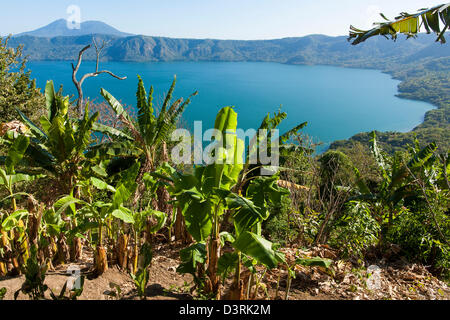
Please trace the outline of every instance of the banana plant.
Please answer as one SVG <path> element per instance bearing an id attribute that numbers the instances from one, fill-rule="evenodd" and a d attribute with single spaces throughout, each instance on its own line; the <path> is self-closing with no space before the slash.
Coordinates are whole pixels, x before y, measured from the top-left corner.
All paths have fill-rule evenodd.
<path id="1" fill-rule="evenodd" d="M 107 254 L 104 244 L 104 231 L 109 228 L 111 219 L 115 218 L 127 223 L 133 223 L 134 221 L 130 210 L 122 205 L 128 200 L 135 188 L 134 179 L 139 169 L 139 165 L 135 164 L 128 172 L 120 183 L 116 188 L 97 178 L 92 177 L 76 186 L 82 189 L 81 193 L 87 200 L 78 199 L 71 195 L 66 196 L 57 201 L 54 206 L 57 216 L 67 211 L 72 211 L 72 214 L 81 217 L 84 222 L 77 227 L 74 231 L 79 233 L 91 229 L 97 229 L 97 237 L 95 245 L 96 249 L 95 262 L 96 260 L 96 271 L 98 275 L 102 274 L 108 269 Z M 102 190 L 106 190 L 113 193 L 112 202 L 94 201 L 91 189 Z M 76 210 L 76 205 L 81 208 Z"/>
<path id="2" fill-rule="evenodd" d="M 20 289 L 14 293 L 14 299 L 17 300 L 18 296 L 21 292 L 29 296 L 33 300 L 41 300 L 45 299 L 45 293 L 48 289 L 48 286 L 44 284 L 46 272 L 47 272 L 47 264 L 40 264 L 37 257 L 38 251 L 38 247 L 33 245 L 31 248 L 31 255 L 24 267 L 25 271 L 25 280 Z"/>
<path id="3" fill-rule="evenodd" d="M 55 197 L 64 194 L 68 194 L 81 179 L 82 172 L 90 174 L 91 163 L 86 159 L 85 155 L 92 143 L 92 136 L 94 126 L 98 117 L 98 112 L 89 117 L 88 105 L 86 105 L 84 116 L 82 119 L 72 119 L 69 115 L 69 111 L 70 101 L 68 96 L 64 97 L 61 91 L 55 93 L 53 82 L 49 81 L 46 85 L 45 91 L 47 115 L 40 118 L 40 126 L 34 123 L 18 110 L 17 111 L 25 124 L 29 127 L 30 131 L 29 137 L 30 143 L 25 153 L 25 159 L 28 166 L 41 168 L 54 177 L 57 187 L 56 193 L 54 192 Z"/>
<path id="4" fill-rule="evenodd" d="M 130 212 L 133 221 L 129 223 L 131 223 L 133 227 L 134 237 L 135 241 L 134 246 L 133 274 L 137 274 L 138 270 L 139 256 L 139 249 L 141 246 L 141 237 L 140 235 L 144 230 L 151 234 L 155 233 L 162 229 L 167 220 L 167 216 L 165 213 L 157 211 L 152 209 L 147 210 L 138 212 Z M 156 222 L 148 229 L 147 221 L 149 218 L 153 219 Z M 144 244 L 151 248 L 150 242 L 149 244 L 148 242 Z M 147 266 L 150 264 L 146 264 Z"/>
<path id="5" fill-rule="evenodd" d="M 240 257 L 241 253 L 271 268 L 276 267 L 279 262 L 283 261 L 282 255 L 275 251 L 272 243 L 262 238 L 258 225 L 269 216 L 266 206 L 265 192 L 268 186 L 273 187 L 274 180 L 262 182 L 259 186 L 254 185 L 247 194 L 252 200 L 230 191 L 236 184 L 243 167 L 244 142 L 236 137 L 237 119 L 237 114 L 230 106 L 219 111 L 214 128 L 222 134 L 215 138 L 215 148 L 212 153 L 216 160 L 215 163 L 204 166 L 195 167 L 193 174 L 180 173 L 166 164 L 154 175 L 169 182 L 167 186 L 172 197 L 176 197 L 177 204 L 182 210 L 188 231 L 197 242 L 191 247 L 182 252 L 183 263 L 178 270 L 182 272 L 195 273 L 194 278 L 198 281 L 204 280 L 203 288 L 205 292 L 220 299 L 220 278 L 218 272 L 219 264 L 223 264 L 224 260 L 231 257 L 226 254 L 221 259 L 221 250 L 223 246 L 224 237 L 232 242 L 239 259 L 227 259 L 234 262 L 239 271 L 241 263 Z M 234 220 L 235 236 L 224 234 L 220 232 L 225 213 L 230 211 L 234 212 L 232 216 Z M 202 267 L 204 263 L 208 263 L 206 267 Z"/>
<path id="6" fill-rule="evenodd" d="M 152 250 L 150 244 L 146 243 L 141 247 L 140 254 L 141 258 L 141 263 L 138 270 L 135 269 L 134 273 L 130 274 L 137 289 L 139 295 L 142 299 L 146 299 L 146 289 L 149 279 L 149 267 L 150 267 L 153 255 Z"/>
<path id="7" fill-rule="evenodd" d="M 29 197 L 29 194 L 22 192 L 16 192 L 16 185 L 25 182 L 30 182 L 43 177 L 42 175 L 30 175 L 16 172 L 16 167 L 21 161 L 29 145 L 29 138 L 11 131 L 5 134 L 10 138 L 13 139 L 8 151 L 5 161 L 5 166 L 0 169 L 0 188 L 7 192 L 8 196 L 1 200 L 0 203 L 11 201 L 12 214 L 10 216 L 6 210 L 2 216 L 0 228 L 0 250 L 5 251 L 9 241 L 13 249 L 18 243 L 18 253 L 11 252 L 12 254 L 21 256 L 24 263 L 29 258 L 29 253 L 25 225 L 23 220 L 29 213 L 25 210 L 18 210 L 16 198 L 23 196 Z M 6 266 L 4 262 L 0 262 L 0 272 L 6 273 Z M 17 263 L 14 263 L 15 257 L 13 257 L 13 263 L 16 269 L 18 268 Z"/>
<path id="8" fill-rule="evenodd" d="M 390 36 L 393 40 L 397 40 L 397 33 L 404 33 L 408 38 L 415 37 L 421 32 L 421 28 L 424 27 L 425 31 L 429 34 L 433 32 L 437 34 L 436 42 L 446 43 L 444 35 L 446 31 L 450 28 L 450 3 L 445 4 L 441 4 L 428 9 L 421 9 L 416 14 L 402 13 L 392 21 L 386 18 L 382 13 L 381 16 L 385 21 L 380 23 L 375 23 L 376 27 L 370 30 L 362 30 L 350 25 L 350 34 L 349 41 L 353 39 L 352 45 L 356 45 L 359 44 L 374 36 L 381 35 L 387 38 Z"/>
<path id="9" fill-rule="evenodd" d="M 294 153 L 312 153 L 313 151 L 297 144 L 291 143 L 292 138 L 298 134 L 300 130 L 306 127 L 309 123 L 305 122 L 301 123 L 295 127 L 278 137 L 273 137 L 272 134 L 287 116 L 287 114 L 280 111 L 271 117 L 269 113 L 263 120 L 258 130 L 257 134 L 251 141 L 251 143 L 248 147 L 245 161 L 243 169 L 240 173 L 237 184 L 235 185 L 234 190 L 236 193 L 240 193 L 244 191 L 248 185 L 249 181 L 261 176 L 261 170 L 266 169 L 270 171 L 274 174 L 281 171 L 292 170 L 281 166 L 276 167 L 274 166 L 262 165 L 260 157 L 260 150 L 263 148 L 267 149 L 267 154 L 271 154 L 276 152 L 280 160 L 280 164 L 285 161 L 286 157 L 290 156 Z M 274 139 L 278 139 L 278 150 L 272 150 L 271 143 Z M 255 159 L 257 160 L 255 164 Z"/>
<path id="10" fill-rule="evenodd" d="M 22 273 L 21 263 L 26 263 L 29 257 L 29 252 L 26 231 L 26 225 L 23 221 L 29 214 L 27 210 L 18 210 L 10 214 L 6 212 L 0 212 L 0 229 L 1 233 L 0 252 L 0 274 L 6 275 L 8 272 L 7 266 L 10 261 L 14 269 L 9 271 L 13 271 L 17 274 Z"/>
<path id="11" fill-rule="evenodd" d="M 137 178 L 138 187 L 134 196 L 133 203 L 137 204 L 145 188 L 143 177 L 146 172 L 154 171 L 157 168 L 158 164 L 168 160 L 167 149 L 167 143 L 171 134 L 176 128 L 177 121 L 191 101 L 191 98 L 197 95 L 196 91 L 185 101 L 181 98 L 172 103 L 176 82 L 175 78 L 165 98 L 164 102 L 158 115 L 157 116 L 153 104 L 153 96 L 154 90 L 152 86 L 148 96 L 143 81 L 139 76 L 137 95 L 137 103 L 138 115 L 136 120 L 131 117 L 125 110 L 125 109 L 110 93 L 103 89 L 100 92 L 125 127 L 124 134 L 128 135 L 133 143 L 132 147 L 137 151 L 141 160 L 141 167 L 140 172 Z M 160 202 L 153 205 L 155 210 L 163 210 L 164 202 L 164 188 L 161 188 L 159 196 Z M 122 140 L 127 140 L 124 136 Z"/>
<path id="12" fill-rule="evenodd" d="M 377 163 L 383 179 L 377 191 L 371 191 L 362 178 L 358 170 L 354 168 L 357 178 L 356 187 L 359 194 L 349 200 L 360 200 L 368 202 L 372 204 L 378 222 L 388 228 L 391 224 L 397 212 L 401 212 L 400 207 L 402 201 L 412 198 L 418 198 L 418 190 L 413 181 L 413 175 L 421 171 L 435 158 L 434 154 L 437 149 L 436 143 L 431 143 L 424 148 L 420 148 L 417 141 L 414 149 L 411 149 L 413 155 L 408 159 L 403 159 L 402 154 L 396 154 L 391 158 L 384 154 L 378 145 L 375 132 L 373 132 L 371 141 L 372 145 L 372 153 Z"/>
<path id="13" fill-rule="evenodd" d="M 16 197 L 21 196 L 28 196 L 24 193 L 15 193 L 15 185 L 24 182 L 30 182 L 45 176 L 42 175 L 31 175 L 19 173 L 16 172 L 16 166 L 21 162 L 30 143 L 30 139 L 23 135 L 18 135 L 13 132 L 8 132 L 7 136 L 13 140 L 9 148 L 8 154 L 5 160 L 5 166 L 0 169 L 0 187 L 9 194 L 7 197 L 1 200 L 2 203 L 7 200 L 11 200 L 12 210 L 16 212 L 17 208 Z"/>

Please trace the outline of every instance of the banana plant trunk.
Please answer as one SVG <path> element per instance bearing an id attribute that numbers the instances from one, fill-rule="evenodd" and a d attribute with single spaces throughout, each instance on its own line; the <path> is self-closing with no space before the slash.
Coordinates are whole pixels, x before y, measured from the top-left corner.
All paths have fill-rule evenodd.
<path id="1" fill-rule="evenodd" d="M 193 242 L 192 236 L 189 233 L 186 228 L 186 226 L 184 216 L 181 208 L 177 207 L 177 214 L 174 229 L 175 227 L 175 241 L 180 241 L 184 244 L 189 244 Z"/>
<path id="2" fill-rule="evenodd" d="M 210 240 L 208 266 L 208 272 L 209 278 L 211 282 L 211 293 L 215 294 L 217 300 L 220 300 L 221 292 L 220 283 L 220 279 L 217 274 L 218 261 L 220 257 L 221 244 L 219 239 L 216 237 L 212 237 Z"/>
<path id="3" fill-rule="evenodd" d="M 61 236 L 57 243 L 57 249 L 58 255 L 57 253 L 58 260 L 58 264 L 59 264 L 63 265 L 68 263 L 70 260 L 70 250 L 68 244 L 67 246 L 67 241 L 65 235 Z"/>
<path id="4" fill-rule="evenodd" d="M 99 276 L 105 273 L 108 269 L 107 251 L 103 245 L 103 228 L 101 223 L 100 222 L 99 229 L 99 240 L 95 255 L 95 272 L 97 276 Z"/>
<path id="5" fill-rule="evenodd" d="M 95 272 L 97 276 L 99 276 L 103 274 L 108 270 L 107 253 L 106 249 L 102 246 L 98 246 L 96 250 L 95 261 L 96 268 Z"/>
<path id="6" fill-rule="evenodd" d="M 126 270 L 128 263 L 128 244 L 129 240 L 128 239 L 128 235 L 124 234 L 121 234 L 118 240 L 117 254 L 118 262 L 119 267 L 123 270 Z"/>
<path id="7" fill-rule="evenodd" d="M 25 229 L 25 225 L 21 219 L 18 223 L 19 228 L 24 231 L 20 231 L 17 229 L 14 230 L 14 236 L 15 248 L 18 248 L 18 252 L 17 256 L 16 261 L 19 265 L 20 266 L 13 266 L 18 269 L 19 273 L 22 265 L 25 265 L 29 257 L 28 237 L 27 236 Z"/>
<path id="8" fill-rule="evenodd" d="M 83 250 L 82 242 L 80 238 L 74 238 L 72 241 L 72 243 L 70 249 L 70 261 L 72 262 L 76 262 L 80 260 L 82 256 Z"/>
<path id="9" fill-rule="evenodd" d="M 226 298 L 228 300 L 236 301 L 240 301 L 245 299 L 245 288 L 243 279 L 241 277 L 242 268 L 241 261 L 241 253 L 239 253 L 238 263 L 237 266 L 234 281 L 229 290 L 229 292 Z"/>
<path id="10" fill-rule="evenodd" d="M 133 199 L 133 205 L 135 208 L 138 204 L 145 190 L 145 184 L 143 179 L 145 174 L 146 173 L 152 171 L 153 167 L 153 164 L 151 159 L 151 155 L 149 151 L 148 152 L 147 150 L 145 159 L 143 165 L 141 166 L 136 180 L 137 186 Z M 153 209 L 158 210 L 158 207 Z"/>
<path id="11" fill-rule="evenodd" d="M 0 232 L 0 248 L 1 252 L 5 253 L 8 249 L 8 238 L 7 233 L 2 230 Z M 6 276 L 8 271 L 7 268 L 6 256 L 3 254 L 1 254 L 0 257 L 0 276 Z"/>
<path id="12" fill-rule="evenodd" d="M 171 199 L 170 195 L 168 191 L 165 187 L 160 187 L 157 191 L 158 206 L 158 210 L 165 213 L 170 217 L 172 216 L 171 214 L 173 211 L 173 207 L 170 203 Z M 162 145 L 161 162 L 167 162 L 169 161 L 169 157 L 166 142 L 163 142 Z M 168 221 L 169 225 L 171 224 L 171 221 Z"/>
<path id="13" fill-rule="evenodd" d="M 135 232 L 134 246 L 133 263 L 133 274 L 137 274 L 138 268 L 139 255 L 140 237 L 139 233 L 136 230 Z"/>

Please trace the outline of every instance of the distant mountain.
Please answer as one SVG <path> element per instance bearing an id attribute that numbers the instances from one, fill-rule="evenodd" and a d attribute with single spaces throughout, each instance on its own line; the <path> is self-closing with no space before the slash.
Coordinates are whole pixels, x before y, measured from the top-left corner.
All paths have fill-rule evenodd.
<path id="1" fill-rule="evenodd" d="M 125 33 L 118 30 L 112 27 L 105 23 L 98 21 L 87 21 L 80 24 L 80 29 L 71 29 L 67 27 L 67 20 L 63 19 L 60 19 L 48 25 L 33 31 L 23 33 L 15 35 L 15 37 L 28 36 L 50 38 L 62 36 L 78 36 L 98 34 L 109 35 L 120 37 L 130 36 L 132 34 Z"/>
<path id="2" fill-rule="evenodd" d="M 357 46 L 352 46 L 346 41 L 346 37 L 332 37 L 321 35 L 313 35 L 304 37 L 269 40 L 248 41 L 203 39 L 180 39 L 145 36 L 137 36 L 99 35 L 98 38 L 108 40 L 110 45 L 104 50 L 102 60 L 108 61 L 150 62 L 155 61 L 250 61 L 275 62 L 293 64 L 320 64 L 385 69 L 390 64 L 410 62 L 430 58 L 450 57 L 450 46 L 437 44 L 433 36 L 421 35 L 416 39 L 405 40 L 402 36 L 395 42 L 380 37 L 371 39 Z M 75 60 L 80 49 L 91 42 L 92 38 L 88 35 L 65 37 L 42 38 L 28 35 L 13 38 L 9 43 L 10 46 L 24 45 L 24 52 L 29 56 L 30 60 Z M 89 50 L 85 56 L 86 60 L 93 60 L 96 52 Z"/>

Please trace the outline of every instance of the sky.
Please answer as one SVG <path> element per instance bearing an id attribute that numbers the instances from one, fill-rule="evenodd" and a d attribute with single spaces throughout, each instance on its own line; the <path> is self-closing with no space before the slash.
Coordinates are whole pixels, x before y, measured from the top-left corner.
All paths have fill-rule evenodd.
<path id="1" fill-rule="evenodd" d="M 271 39 L 302 36 L 310 34 L 324 34 L 332 36 L 347 35 L 350 23 L 359 28 L 370 28 L 372 23 L 381 20 L 378 13 L 382 12 L 392 19 L 401 12 L 415 12 L 419 9 L 429 7 L 447 2 L 447 0 L 94 0 L 2 0 L 0 15 L 0 35 L 15 34 L 36 29 L 56 20 L 73 16 L 66 11 L 72 6 L 79 8 L 81 21 L 96 20 L 102 21 L 124 32 L 154 36 L 161 36 L 179 38 L 203 38 L 248 40 Z"/>

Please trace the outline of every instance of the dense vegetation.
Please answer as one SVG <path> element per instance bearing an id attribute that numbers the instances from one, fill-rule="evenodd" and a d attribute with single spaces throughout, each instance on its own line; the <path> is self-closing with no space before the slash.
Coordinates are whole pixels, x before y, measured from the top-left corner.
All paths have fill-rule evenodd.
<path id="1" fill-rule="evenodd" d="M 11 39 L 2 39 L 0 36 L 0 119 L 5 122 L 9 122 L 16 118 L 16 113 L 14 108 L 18 108 L 29 117 L 37 117 L 35 106 L 44 103 L 43 97 L 40 92 L 36 87 L 35 81 L 30 78 L 32 72 L 25 69 L 27 60 L 23 57 L 23 47 L 14 48 L 8 48 L 8 41 Z"/>

